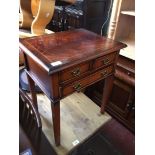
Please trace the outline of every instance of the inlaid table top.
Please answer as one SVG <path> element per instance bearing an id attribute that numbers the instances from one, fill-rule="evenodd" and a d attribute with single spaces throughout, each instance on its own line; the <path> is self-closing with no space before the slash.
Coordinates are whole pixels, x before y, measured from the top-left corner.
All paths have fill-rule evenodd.
<path id="1" fill-rule="evenodd" d="M 108 39 L 104 37 L 102 37 L 92 32 L 88 31 L 84 29 L 76 29 L 69 31 L 59 32 L 52 34 L 28 38 L 20 40 L 20 46 L 22 46 L 27 54 L 35 59 L 47 70 L 50 74 L 64 69 L 79 63 L 99 57 L 107 54 L 113 51 L 116 51 L 126 46 L 125 44 Z"/>

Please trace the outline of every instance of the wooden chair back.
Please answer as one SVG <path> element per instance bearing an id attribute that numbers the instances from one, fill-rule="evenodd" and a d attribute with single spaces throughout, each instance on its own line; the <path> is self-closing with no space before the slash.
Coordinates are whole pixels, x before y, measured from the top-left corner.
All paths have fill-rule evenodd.
<path id="1" fill-rule="evenodd" d="M 42 128 L 41 119 L 37 109 L 36 108 L 33 104 L 31 99 L 20 87 L 19 89 L 19 118 L 20 124 L 22 124 L 25 128 L 26 126 L 27 130 L 37 129 L 41 129 Z"/>
<path id="2" fill-rule="evenodd" d="M 51 20 L 53 16 L 55 4 L 55 0 L 24 0 L 20 0 L 20 9 L 21 15 L 20 28 L 24 28 L 29 29 L 27 28 L 31 29 L 32 36 L 33 35 L 37 35 L 46 34 L 45 29 L 47 25 Z"/>

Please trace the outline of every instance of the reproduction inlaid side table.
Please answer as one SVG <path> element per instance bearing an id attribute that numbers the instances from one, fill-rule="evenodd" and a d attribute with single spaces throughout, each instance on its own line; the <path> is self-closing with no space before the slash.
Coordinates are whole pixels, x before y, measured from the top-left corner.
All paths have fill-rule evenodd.
<path id="1" fill-rule="evenodd" d="M 28 38 L 20 39 L 20 48 L 24 53 L 25 60 L 26 72 L 28 76 L 29 85 L 31 92 L 31 96 L 34 104 L 37 108 L 37 98 L 36 94 L 34 90 L 35 82 L 47 96 L 50 99 L 51 103 L 55 143 L 57 146 L 60 145 L 60 100 L 70 94 L 76 91 L 78 92 L 82 89 L 99 81 L 105 78 L 105 83 L 102 104 L 101 109 L 101 113 L 104 113 L 104 108 L 108 101 L 110 93 L 112 88 L 113 80 L 113 76 L 115 69 L 116 61 L 119 54 L 119 50 L 127 46 L 122 43 L 111 40 L 84 29 L 76 29 L 74 30 L 59 32 L 52 34 L 39 36 Z"/>

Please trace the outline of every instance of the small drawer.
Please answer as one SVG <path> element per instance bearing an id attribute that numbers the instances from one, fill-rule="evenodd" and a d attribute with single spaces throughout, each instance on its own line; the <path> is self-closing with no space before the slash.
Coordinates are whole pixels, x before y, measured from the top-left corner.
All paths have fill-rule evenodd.
<path id="1" fill-rule="evenodd" d="M 97 69 L 104 66 L 108 65 L 114 62 L 116 54 L 117 53 L 112 53 L 114 54 L 110 54 L 99 58 L 95 60 L 95 62 L 93 66 L 93 68 Z"/>
<path id="2" fill-rule="evenodd" d="M 60 73 L 60 82 L 65 82 L 65 81 L 73 79 L 79 77 L 83 74 L 87 72 L 89 69 L 89 63 L 83 63 L 85 64 L 77 65 L 75 66 L 65 70 L 61 72 Z"/>
<path id="3" fill-rule="evenodd" d="M 126 68 L 116 66 L 116 69 L 120 72 L 124 73 L 126 76 L 130 77 L 135 78 L 135 75 L 134 71 L 128 70 L 130 69 L 124 69 Z"/>
<path id="4" fill-rule="evenodd" d="M 85 88 L 85 87 L 90 85 L 100 80 L 105 78 L 112 73 L 113 73 L 114 69 L 113 71 L 113 66 L 109 66 L 105 68 L 94 73 L 93 74 L 86 77 L 78 81 L 72 83 L 72 84 L 64 86 L 63 88 L 62 86 L 61 93 L 61 97 L 62 97 L 66 96 L 76 91 L 78 92 L 82 90 L 81 89 Z"/>
<path id="5" fill-rule="evenodd" d="M 133 72 L 123 69 L 117 67 L 116 69 L 115 76 L 116 78 L 126 83 L 131 86 L 135 86 L 135 76 Z"/>

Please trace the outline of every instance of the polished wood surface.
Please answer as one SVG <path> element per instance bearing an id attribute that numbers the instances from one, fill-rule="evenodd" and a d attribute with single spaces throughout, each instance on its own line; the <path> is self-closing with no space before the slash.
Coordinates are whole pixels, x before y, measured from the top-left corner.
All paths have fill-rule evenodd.
<path id="1" fill-rule="evenodd" d="M 31 57 L 32 57 L 44 68 L 50 73 L 53 73 L 59 70 L 59 71 L 85 61 L 89 61 L 89 60 L 103 56 L 119 50 L 120 49 L 125 47 L 125 44 L 118 42 L 113 41 L 113 40 L 102 37 L 92 32 L 82 29 L 77 29 L 75 30 L 63 32 L 57 32 L 56 34 L 44 35 L 37 37 L 27 38 L 20 41 L 21 42 L 20 44 L 21 48 L 28 49 L 24 51 L 24 52 Z M 55 64 L 53 63 L 58 62 Z"/>
<path id="2" fill-rule="evenodd" d="M 55 139 L 56 145 L 60 145 L 60 100 L 70 94 L 77 91 L 78 92 L 90 85 L 94 83 L 103 79 L 106 79 L 105 83 L 106 83 L 104 90 L 105 90 L 106 94 L 110 94 L 109 86 L 111 87 L 112 83 L 111 78 L 114 74 L 116 62 L 120 49 L 126 47 L 126 45 L 122 43 L 111 40 L 84 29 L 77 29 L 70 31 L 62 32 L 34 37 L 22 39 L 20 39 L 20 48 L 24 53 L 25 59 L 26 71 L 29 77 L 35 82 L 30 81 L 32 91 L 34 86 L 34 82 L 36 83 L 47 96 L 50 100 L 52 105 L 52 114 L 54 125 L 54 129 Z M 103 106 L 104 107 L 107 103 L 109 99 L 109 95 L 104 95 Z M 36 92 L 31 91 L 34 103 L 36 106 Z M 64 78 L 64 71 L 69 75 L 67 79 Z M 101 111 L 102 113 L 104 112 L 103 107 Z"/>
<path id="3" fill-rule="evenodd" d="M 77 80 L 74 82 L 70 84 L 66 85 L 62 87 L 61 87 L 60 91 L 60 95 L 62 96 L 66 96 L 70 94 L 75 91 L 79 92 L 84 88 L 90 85 L 91 85 L 96 82 L 102 79 L 107 77 L 112 74 L 113 74 L 114 70 L 113 66 L 108 66 L 110 67 L 107 67 L 103 69 L 98 72 L 96 72 L 90 76 L 87 77 L 87 76 L 81 79 L 82 80 Z"/>

